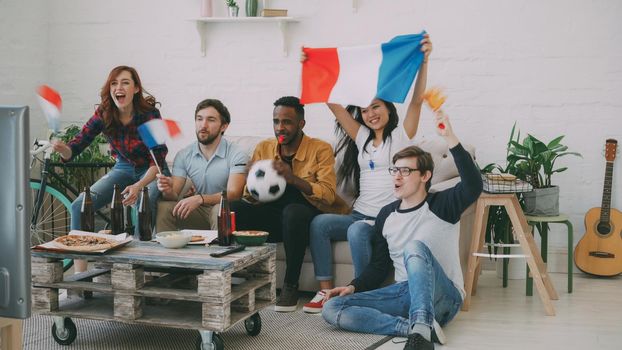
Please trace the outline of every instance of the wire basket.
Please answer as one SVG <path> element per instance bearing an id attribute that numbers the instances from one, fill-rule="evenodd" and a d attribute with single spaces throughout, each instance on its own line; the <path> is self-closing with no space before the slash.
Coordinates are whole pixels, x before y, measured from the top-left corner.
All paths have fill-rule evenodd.
<path id="1" fill-rule="evenodd" d="M 529 182 L 519 179 L 516 176 L 509 174 L 489 173 L 487 174 L 481 174 L 483 182 L 483 191 L 487 193 L 516 193 L 529 192 L 533 190 L 533 186 Z"/>

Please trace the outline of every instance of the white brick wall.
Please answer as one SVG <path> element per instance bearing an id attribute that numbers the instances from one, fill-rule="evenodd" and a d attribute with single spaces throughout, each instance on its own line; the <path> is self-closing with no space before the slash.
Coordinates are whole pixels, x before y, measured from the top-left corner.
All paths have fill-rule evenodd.
<path id="1" fill-rule="evenodd" d="M 555 176 L 554 181 L 562 187 L 561 210 L 569 214 L 575 226 L 577 242 L 583 231 L 583 214 L 591 207 L 600 205 L 604 164 L 602 149 L 606 137 L 617 137 L 622 143 L 622 104 L 619 98 L 622 89 L 622 31 L 619 22 L 622 12 L 622 3 L 616 0 L 550 1 L 480 0 L 464 1 L 360 0 L 358 10 L 353 12 L 352 1 L 304 0 L 270 1 L 269 7 L 287 8 L 292 16 L 300 17 L 300 23 L 289 24 L 286 43 L 291 55 L 284 57 L 281 52 L 280 32 L 276 24 L 262 23 L 247 24 L 231 23 L 209 24 L 206 32 L 207 56 L 201 56 L 199 34 L 194 19 L 199 15 L 200 0 L 83 1 L 79 0 L 34 1 L 0 0 L 0 104 L 28 103 L 33 106 L 33 133 L 42 133 L 40 110 L 34 104 L 33 91 L 36 85 L 46 82 L 60 90 L 64 100 L 63 121 L 81 123 L 92 113 L 101 85 L 112 67 L 119 64 L 133 65 L 139 70 L 145 87 L 161 101 L 164 116 L 182 121 L 188 136 L 193 132 L 192 116 L 196 102 L 207 97 L 221 98 L 232 112 L 233 122 L 228 131 L 231 135 L 257 134 L 270 136 L 272 102 L 283 94 L 298 94 L 299 76 L 298 49 L 302 46 L 340 46 L 366 44 L 385 41 L 396 35 L 427 30 L 432 36 L 435 47 L 430 67 L 429 84 L 445 86 L 448 97 L 445 109 L 451 116 L 456 129 L 463 140 L 476 146 L 480 164 L 505 159 L 504 147 L 514 120 L 523 133 L 530 133 L 547 140 L 563 133 L 570 150 L 581 152 L 585 157 L 561 159 L 559 163 L 571 170 Z M 334 120 L 323 105 L 307 106 L 308 121 L 306 131 L 311 135 L 330 138 Z M 613 207 L 622 207 L 622 182 L 615 176 Z M 428 136 L 432 133 L 431 113 L 424 111 L 420 131 Z M 550 246 L 565 247 L 565 237 L 554 226 Z M 216 16 L 225 16 L 225 8 L 222 1 L 214 0 Z M 616 165 L 614 172 L 620 175 L 622 166 Z M 171 146 L 174 152 L 181 144 Z"/>
<path id="2" fill-rule="evenodd" d="M 34 87 L 43 83 L 47 80 L 48 71 L 47 56 L 49 42 L 47 33 L 48 23 L 47 13 L 48 9 L 47 1 L 43 0 L 22 1 L 18 0 L 0 0 L 0 105 L 29 105 L 33 107 L 36 102 Z M 32 126 L 33 133 L 38 133 L 42 131 L 42 125 L 36 125 L 33 119 Z M 31 111 L 31 115 L 40 116 L 39 111 Z"/>

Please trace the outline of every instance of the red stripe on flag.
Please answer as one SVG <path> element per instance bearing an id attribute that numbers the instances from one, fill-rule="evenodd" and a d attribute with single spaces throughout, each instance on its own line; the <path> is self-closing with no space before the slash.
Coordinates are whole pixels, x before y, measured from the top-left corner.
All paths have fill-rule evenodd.
<path id="1" fill-rule="evenodd" d="M 41 97 L 49 102 L 55 106 L 60 112 L 61 108 L 62 102 L 60 94 L 56 91 L 50 87 L 46 85 L 41 85 L 38 89 L 38 93 Z"/>
<path id="2" fill-rule="evenodd" d="M 177 136 L 181 135 L 181 130 L 177 122 L 173 120 L 167 119 L 163 119 L 165 123 L 168 133 L 171 138 L 175 138 Z"/>
<path id="3" fill-rule="evenodd" d="M 339 62 L 337 48 L 303 48 L 303 52 L 306 54 L 307 58 L 302 65 L 302 90 L 300 99 L 302 104 L 321 102 L 327 102 L 331 92 L 338 79 L 339 73 Z"/>

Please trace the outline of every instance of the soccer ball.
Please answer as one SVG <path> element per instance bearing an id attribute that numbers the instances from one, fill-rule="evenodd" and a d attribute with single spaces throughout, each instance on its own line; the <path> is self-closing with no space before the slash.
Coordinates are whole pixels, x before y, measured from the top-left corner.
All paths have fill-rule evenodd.
<path id="1" fill-rule="evenodd" d="M 286 182 L 285 178 L 278 174 L 272 165 L 273 160 L 261 160 L 254 163 L 249 172 L 247 179 L 247 188 L 250 194 L 256 199 L 261 202 L 270 202 L 276 200 L 284 193 L 286 186 Z"/>

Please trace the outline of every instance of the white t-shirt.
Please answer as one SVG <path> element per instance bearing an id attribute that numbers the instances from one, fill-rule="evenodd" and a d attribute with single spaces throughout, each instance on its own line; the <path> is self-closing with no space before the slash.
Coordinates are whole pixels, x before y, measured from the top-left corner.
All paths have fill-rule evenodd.
<path id="1" fill-rule="evenodd" d="M 396 200 L 393 193 L 393 183 L 391 175 L 388 172 L 388 167 L 392 165 L 392 158 L 394 154 L 406 147 L 414 144 L 414 138 L 409 140 L 403 126 L 400 122 L 397 127 L 393 130 L 390 137 L 377 147 L 373 147 L 373 140 L 368 143 L 365 151 L 363 151 L 363 146 L 371 131 L 363 125 L 359 128 L 355 142 L 359 152 L 358 157 L 358 161 L 360 168 L 360 195 L 355 201 L 353 209 L 367 216 L 376 217 L 382 207 Z"/>

